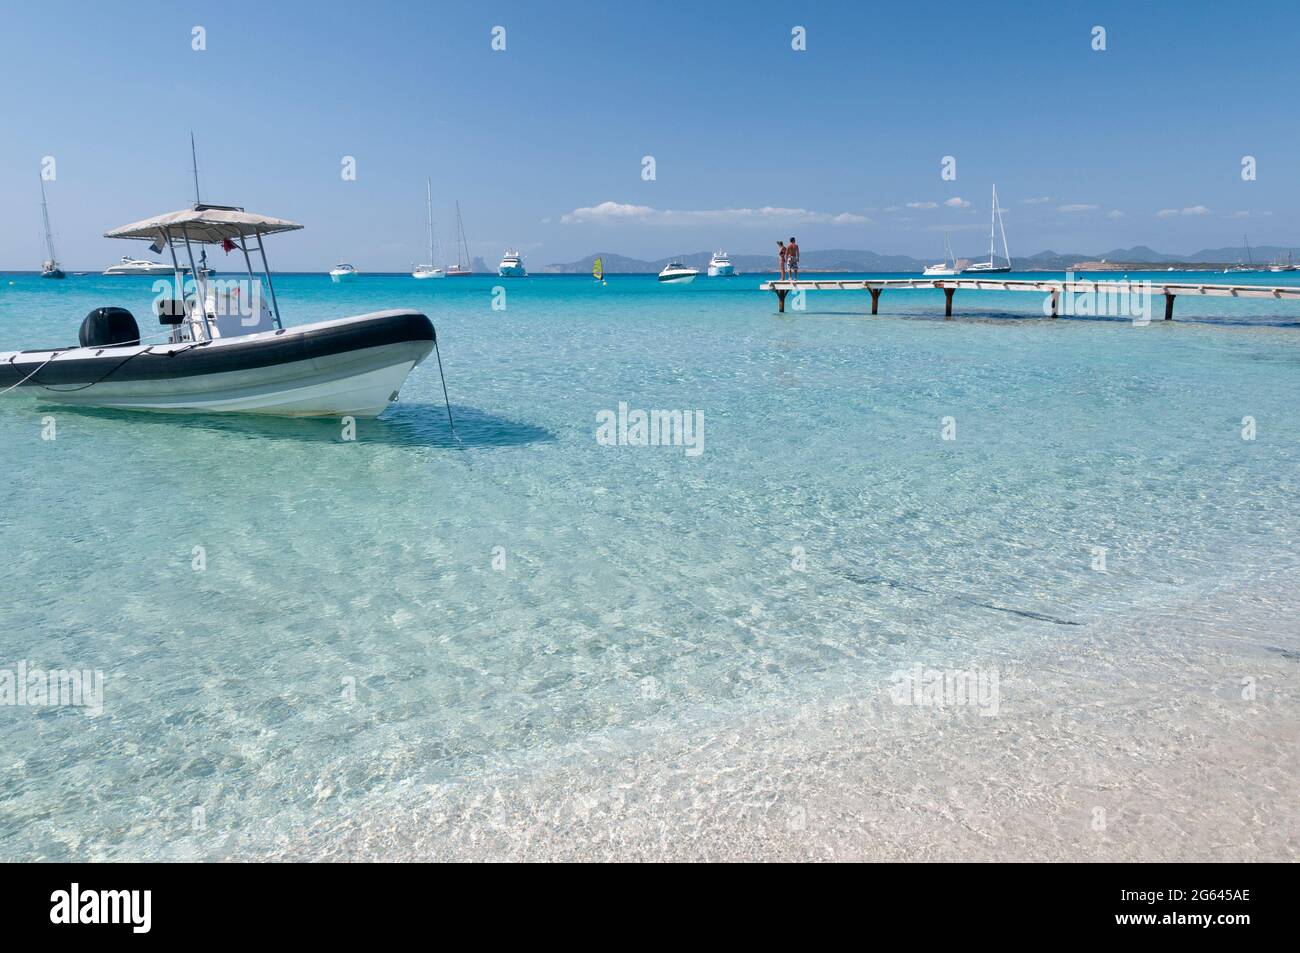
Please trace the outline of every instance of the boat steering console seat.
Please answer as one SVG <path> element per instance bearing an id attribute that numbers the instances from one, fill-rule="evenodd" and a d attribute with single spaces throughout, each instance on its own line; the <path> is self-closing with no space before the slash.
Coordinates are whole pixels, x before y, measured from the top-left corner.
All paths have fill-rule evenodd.
<path id="1" fill-rule="evenodd" d="M 140 332 L 135 318 L 128 310 L 118 307 L 102 307 L 91 311 L 83 321 L 79 333 L 79 342 L 82 347 L 115 347 L 134 346 L 140 344 Z"/>

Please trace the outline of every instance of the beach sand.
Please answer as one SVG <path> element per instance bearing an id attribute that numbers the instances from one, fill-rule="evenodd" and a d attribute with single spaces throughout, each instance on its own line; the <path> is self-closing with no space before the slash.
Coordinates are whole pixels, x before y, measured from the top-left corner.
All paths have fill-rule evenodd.
<path id="1" fill-rule="evenodd" d="M 530 766 L 463 783 L 396 792 L 388 804 L 358 804 L 322 825 L 286 833 L 270 856 L 286 859 L 383 860 L 564 860 L 1289 861 L 1300 855 L 1300 760 L 1300 600 L 1263 591 L 1221 593 L 1197 604 L 1148 614 L 1125 624 L 1076 627 L 1026 653 L 953 660 L 955 666 L 998 670 L 1000 703 L 995 716 L 970 706 L 942 708 L 897 705 L 885 686 L 874 686 L 860 698 L 756 713 L 707 732 L 647 728 L 643 746 L 590 741 L 581 751 L 533 752 Z"/>

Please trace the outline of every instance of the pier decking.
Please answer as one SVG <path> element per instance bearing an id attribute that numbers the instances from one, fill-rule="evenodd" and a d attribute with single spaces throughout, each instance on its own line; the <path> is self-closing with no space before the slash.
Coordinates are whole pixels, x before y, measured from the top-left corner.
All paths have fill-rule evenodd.
<path id="1" fill-rule="evenodd" d="M 945 295 L 945 318 L 952 318 L 954 293 L 958 290 L 1017 292 L 1035 292 L 1050 296 L 1052 318 L 1058 315 L 1061 296 L 1066 293 L 1088 293 L 1100 295 L 1126 295 L 1147 293 L 1165 296 L 1165 320 L 1172 320 L 1175 298 L 1179 296 L 1195 296 L 1300 300 L 1300 285 L 1280 286 L 1190 283 L 1136 280 L 1046 279 L 1009 279 L 953 277 L 909 279 L 844 279 L 824 278 L 764 282 L 759 289 L 776 292 L 780 312 L 784 313 L 786 296 L 791 291 L 868 291 L 871 296 L 871 314 L 877 315 L 880 295 L 884 290 L 942 290 Z"/>

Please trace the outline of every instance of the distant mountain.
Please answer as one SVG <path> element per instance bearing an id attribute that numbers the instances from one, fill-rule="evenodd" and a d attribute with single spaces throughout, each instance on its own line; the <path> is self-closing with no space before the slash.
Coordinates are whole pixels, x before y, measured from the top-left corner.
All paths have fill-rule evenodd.
<path id="1" fill-rule="evenodd" d="M 1115 249 L 1100 253 L 1060 253 L 1047 249 L 1034 255 L 1011 259 L 1015 271 L 1065 271 L 1080 263 L 1124 265 L 1162 265 L 1185 264 L 1225 265 L 1247 260 L 1246 248 L 1205 249 L 1190 255 L 1177 255 L 1159 252 L 1147 246 L 1138 245 L 1128 249 Z M 802 272 L 905 273 L 919 272 L 931 262 L 902 255 L 883 255 L 867 250 L 827 249 L 804 249 L 801 253 Z M 648 261 L 606 252 L 587 256 L 575 262 L 551 264 L 535 270 L 540 273 L 571 274 L 590 274 L 594 259 L 600 256 L 606 273 L 657 274 L 671 261 L 678 261 L 704 272 L 711 257 L 712 252 L 696 252 Z M 776 272 L 778 267 L 775 255 L 732 255 L 731 260 L 740 274 L 759 274 Z M 1275 260 L 1300 260 L 1300 248 L 1260 246 L 1251 248 L 1250 257 L 1257 264 L 1266 264 Z"/>

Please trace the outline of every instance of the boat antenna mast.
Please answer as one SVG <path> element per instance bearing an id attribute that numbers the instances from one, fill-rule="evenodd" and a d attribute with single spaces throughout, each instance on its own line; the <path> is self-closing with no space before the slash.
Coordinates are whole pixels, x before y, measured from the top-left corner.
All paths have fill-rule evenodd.
<path id="1" fill-rule="evenodd" d="M 192 166 L 192 170 L 195 192 L 195 209 L 198 209 L 202 204 L 200 193 L 199 180 L 197 169 L 197 163 L 195 141 L 193 131 L 190 130 Z M 206 254 L 206 247 L 200 249 L 200 266 L 205 273 L 208 269 Z"/>

